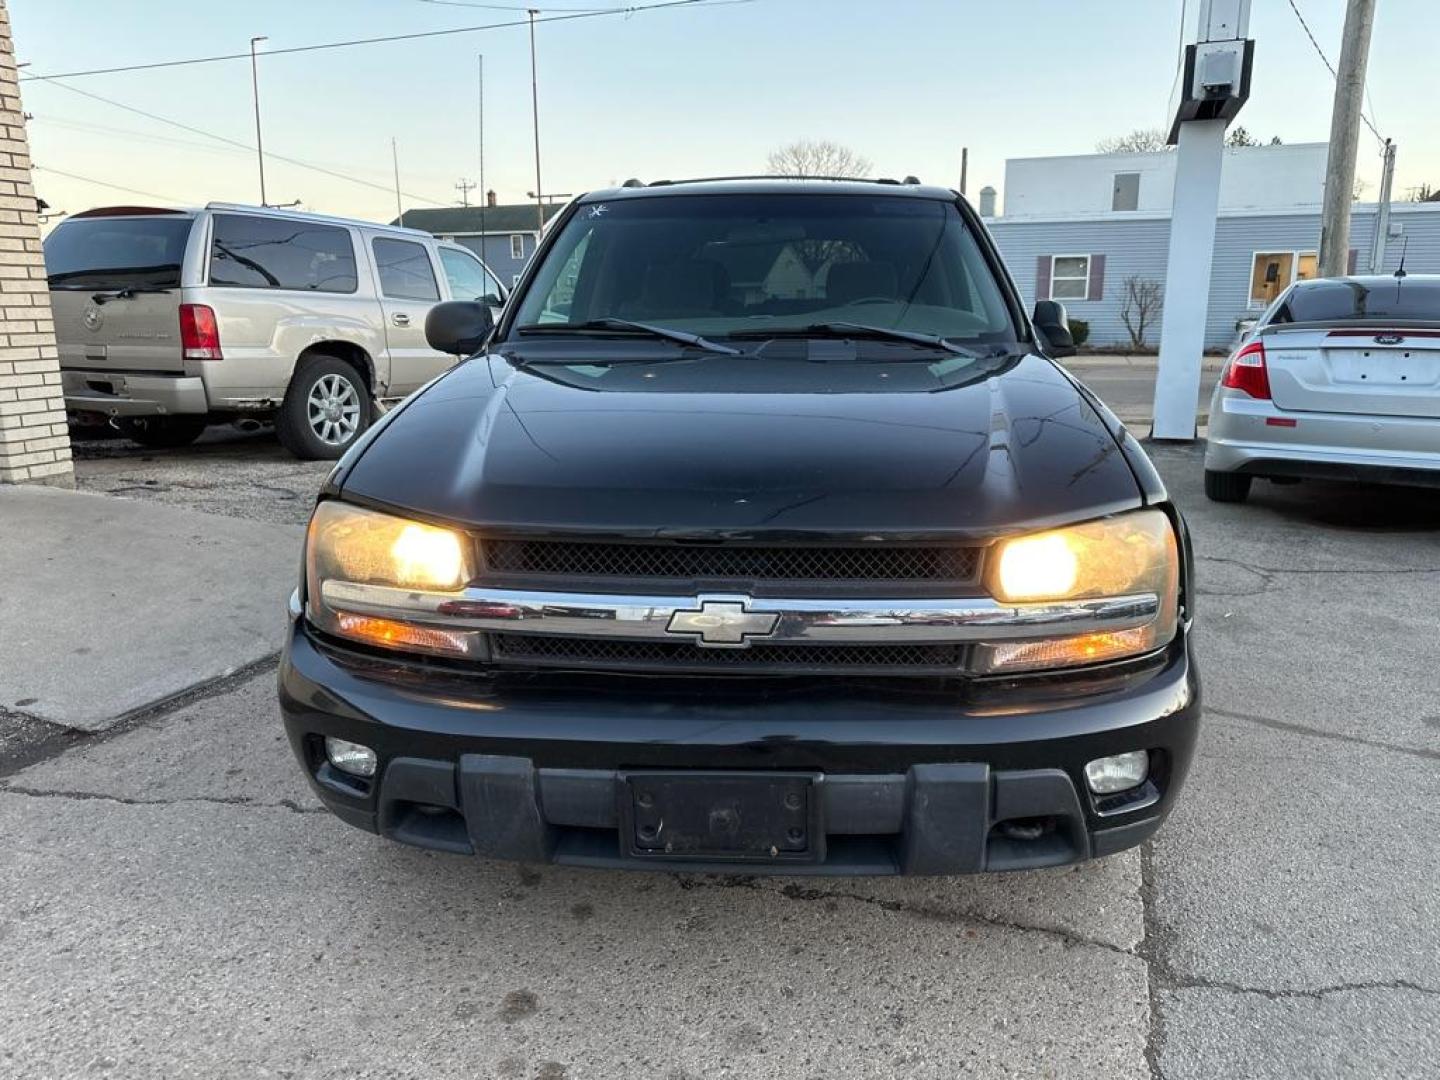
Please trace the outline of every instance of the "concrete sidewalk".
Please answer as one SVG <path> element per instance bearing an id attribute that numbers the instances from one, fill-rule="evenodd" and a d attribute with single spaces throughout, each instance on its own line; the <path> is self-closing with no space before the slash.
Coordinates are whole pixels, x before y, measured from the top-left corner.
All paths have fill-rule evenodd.
<path id="1" fill-rule="evenodd" d="M 0 565 L 7 569 L 0 597 L 0 710 L 85 731 L 103 730 L 122 716 L 234 671 L 276 652 L 282 641 L 285 599 L 296 583 L 304 528 L 240 520 L 122 499 L 42 488 L 0 488 Z"/>

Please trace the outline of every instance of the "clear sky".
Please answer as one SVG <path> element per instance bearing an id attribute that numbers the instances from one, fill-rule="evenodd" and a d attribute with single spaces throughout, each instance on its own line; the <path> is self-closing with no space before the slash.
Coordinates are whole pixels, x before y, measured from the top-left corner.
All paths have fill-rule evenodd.
<path id="1" fill-rule="evenodd" d="M 958 184 L 960 147 L 970 147 L 970 196 L 986 183 L 1002 189 L 1004 158 L 1090 152 L 1100 137 L 1166 122 L 1181 23 L 1181 0 L 757 0 L 551 23 L 538 29 L 543 180 L 548 192 L 570 193 L 619 181 L 762 171 L 768 150 L 800 137 L 835 139 L 873 160 L 876 173 Z M 270 201 L 301 199 L 307 208 L 377 219 L 394 217 L 390 138 L 397 138 L 406 207 L 456 203 L 458 178 L 478 179 L 477 55 L 485 54 L 487 182 L 504 202 L 521 201 L 534 186 L 527 32 L 518 27 L 260 59 L 265 149 L 379 185 L 370 187 L 266 158 Z M 251 35 L 268 35 L 267 48 L 521 20 L 524 12 L 425 0 L 9 0 L 18 60 L 42 74 L 247 50 Z M 255 155 L 34 79 L 22 83 L 40 195 L 60 210 L 161 197 L 171 202 L 258 201 Z M 1399 145 L 1396 195 L 1425 182 L 1440 187 L 1440 7 L 1432 0 L 1380 0 L 1368 71 L 1372 116 Z M 1300 143 L 1327 139 L 1333 83 L 1286 0 L 1253 0 L 1251 34 L 1257 41 L 1253 95 L 1238 121 L 1256 136 Z M 255 140 L 248 60 L 70 79 L 67 85 L 249 145 Z M 1294 0 L 1332 61 L 1337 59 L 1345 0 Z M 1379 147 L 1367 131 L 1361 144 L 1360 171 L 1372 198 L 1378 186 Z M 63 172 L 135 189 L 144 197 L 61 176 Z M 552 15 L 584 6 L 587 0 L 557 0 Z"/>

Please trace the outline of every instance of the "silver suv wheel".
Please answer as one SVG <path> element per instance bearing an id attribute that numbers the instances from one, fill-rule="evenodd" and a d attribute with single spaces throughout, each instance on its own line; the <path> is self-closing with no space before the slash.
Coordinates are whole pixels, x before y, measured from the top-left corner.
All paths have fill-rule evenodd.
<path id="1" fill-rule="evenodd" d="M 309 425 L 318 439 L 330 447 L 346 445 L 355 435 L 359 427 L 361 414 L 360 395 L 354 384 L 343 376 L 328 372 L 314 383 L 307 400 L 307 413 Z"/>

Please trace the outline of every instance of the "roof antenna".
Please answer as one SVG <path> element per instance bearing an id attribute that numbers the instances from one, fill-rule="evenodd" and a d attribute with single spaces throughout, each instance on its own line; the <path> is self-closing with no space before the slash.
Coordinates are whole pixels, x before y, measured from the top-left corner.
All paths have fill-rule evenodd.
<path id="1" fill-rule="evenodd" d="M 1402 241 L 1402 253 L 1399 265 L 1394 275 L 1397 280 L 1404 279 L 1407 275 L 1405 268 L 1405 264 L 1406 254 L 1408 250 L 1408 233 Z"/>

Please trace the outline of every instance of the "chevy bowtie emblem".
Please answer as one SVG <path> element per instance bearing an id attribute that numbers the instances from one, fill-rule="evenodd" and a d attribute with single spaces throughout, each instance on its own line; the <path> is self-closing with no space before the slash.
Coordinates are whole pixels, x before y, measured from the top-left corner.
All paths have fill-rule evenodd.
<path id="1" fill-rule="evenodd" d="M 710 647 L 744 647 L 749 645 L 750 639 L 770 635 L 778 622 L 779 614 L 748 612 L 745 600 L 732 600 L 700 600 L 696 609 L 674 611 L 666 629 L 667 633 L 694 637 L 698 645 Z"/>

